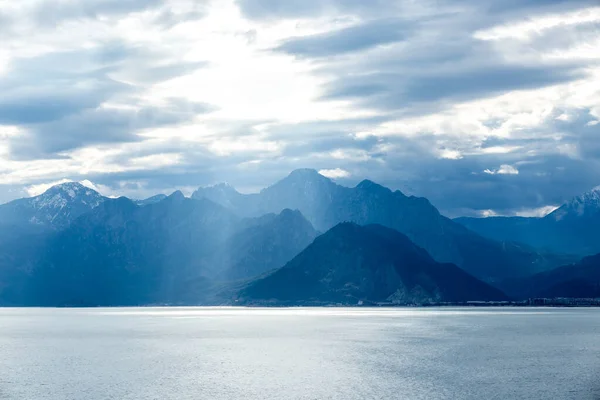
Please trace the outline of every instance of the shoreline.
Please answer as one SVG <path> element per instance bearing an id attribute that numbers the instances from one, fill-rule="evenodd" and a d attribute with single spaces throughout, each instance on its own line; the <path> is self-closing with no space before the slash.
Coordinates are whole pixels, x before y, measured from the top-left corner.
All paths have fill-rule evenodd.
<path id="1" fill-rule="evenodd" d="M 561 298 L 553 299 L 538 298 L 519 301 L 511 301 L 491 302 L 479 301 L 412 304 L 375 303 L 365 302 L 358 304 L 329 303 L 307 302 L 291 304 L 272 302 L 263 302 L 239 304 L 170 304 L 166 303 L 156 304 L 124 305 L 7 305 L 0 305 L 0 309 L 14 309 L 18 308 L 41 309 L 87 309 L 110 308 L 214 308 L 242 308 L 253 309 L 260 308 L 264 309 L 305 308 L 340 308 L 371 309 L 378 308 L 382 309 L 442 308 L 462 307 L 467 308 L 593 308 L 600 307 L 600 298 L 589 299 L 581 298 Z"/>

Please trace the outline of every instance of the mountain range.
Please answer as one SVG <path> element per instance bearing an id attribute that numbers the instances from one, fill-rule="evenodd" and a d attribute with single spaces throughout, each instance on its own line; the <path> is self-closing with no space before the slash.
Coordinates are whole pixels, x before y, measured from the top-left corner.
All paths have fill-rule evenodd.
<path id="1" fill-rule="evenodd" d="M 568 260 L 548 252 L 540 252 L 528 246 L 508 241 L 494 241 L 473 232 L 456 222 L 444 216 L 425 198 L 404 195 L 399 191 L 394 191 L 368 180 L 363 181 L 353 188 L 341 186 L 314 170 L 304 169 L 292 172 L 289 176 L 256 194 L 241 194 L 230 186 L 222 185 L 199 189 L 191 197 L 195 199 L 208 199 L 222 205 L 238 215 L 257 216 L 267 213 L 278 212 L 286 208 L 297 209 L 320 231 L 326 231 L 339 223 L 349 221 L 362 225 L 377 224 L 398 230 L 427 251 L 439 262 L 454 263 L 474 275 L 487 281 L 493 281 L 511 276 L 523 276 L 546 270 L 559 265 Z"/>
<path id="2" fill-rule="evenodd" d="M 600 187 L 576 197 L 542 218 L 511 217 L 459 218 L 455 220 L 471 230 L 491 239 L 500 241 L 513 240 L 532 246 L 539 249 L 581 256 L 600 253 L 600 235 L 597 228 L 600 224 Z"/>
<path id="3" fill-rule="evenodd" d="M 497 285 L 514 298 L 529 298 L 533 297 L 548 298 L 600 298 L 600 254 L 587 257 L 574 264 L 567 265 L 522 279 L 510 279 Z"/>
<path id="4" fill-rule="evenodd" d="M 35 197 L 17 200 L 0 206 L 0 305 L 76 305 L 215 304 L 364 304 L 418 304 L 506 299 L 499 287 L 514 298 L 547 292 L 522 289 L 534 285 L 526 282 L 560 272 L 552 285 L 570 284 L 571 293 L 590 288 L 572 283 L 596 279 L 589 272 L 568 274 L 579 270 L 576 257 L 553 246 L 540 246 L 515 236 L 497 239 L 469 227 L 470 220 L 452 220 L 441 215 L 427 199 L 407 195 L 366 180 L 353 187 L 344 187 L 310 169 L 301 169 L 256 194 L 241 194 L 226 183 L 199 189 L 188 199 L 179 191 L 169 195 L 157 195 L 144 200 L 106 197 L 76 182 L 58 185 Z M 587 204 L 582 208 L 570 203 L 555 215 L 555 222 L 575 220 L 591 232 L 595 214 Z"/>

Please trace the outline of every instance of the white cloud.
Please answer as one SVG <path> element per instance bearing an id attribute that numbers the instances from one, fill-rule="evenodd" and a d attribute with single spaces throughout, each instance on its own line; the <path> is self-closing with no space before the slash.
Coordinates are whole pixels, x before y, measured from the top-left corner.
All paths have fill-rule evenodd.
<path id="1" fill-rule="evenodd" d="M 27 194 L 31 197 L 39 195 L 43 193 L 53 186 L 65 183 L 72 182 L 72 180 L 66 179 L 62 179 L 60 180 L 44 183 L 33 185 L 28 186 L 26 189 Z"/>
<path id="2" fill-rule="evenodd" d="M 329 157 L 330 156 L 335 159 L 340 160 L 352 161 L 357 162 L 366 161 L 371 158 L 367 151 L 358 149 L 337 149 L 329 153 Z"/>
<path id="3" fill-rule="evenodd" d="M 499 174 L 504 174 L 515 175 L 519 174 L 519 173 L 518 169 L 510 165 L 503 164 L 497 172 Z"/>
<path id="4" fill-rule="evenodd" d="M 488 169 L 484 170 L 484 173 L 494 175 L 494 174 L 507 175 L 517 175 L 519 174 L 519 170 L 513 166 L 505 164 L 503 164 L 499 168 L 494 170 Z"/>
<path id="5" fill-rule="evenodd" d="M 493 210 L 490 209 L 486 210 L 482 210 L 479 212 L 480 216 L 485 218 L 498 216 L 498 214 Z"/>
<path id="6" fill-rule="evenodd" d="M 100 190 L 94 183 L 89 180 L 86 179 L 79 182 L 80 183 L 84 186 L 89 188 L 98 192 L 100 192 Z"/>
<path id="7" fill-rule="evenodd" d="M 515 213 L 516 216 L 527 217 L 543 217 L 547 215 L 556 210 L 560 206 L 551 205 L 547 205 L 549 206 L 544 206 L 536 208 L 526 209 L 521 209 Z"/>
<path id="8" fill-rule="evenodd" d="M 478 211 L 479 216 L 484 218 L 491 217 L 507 216 L 512 217 L 512 216 L 527 217 L 543 217 L 549 214 L 558 208 L 560 206 L 551 205 L 539 207 L 529 208 L 522 208 L 515 211 L 511 211 L 504 213 L 492 209 L 482 210 Z"/>
<path id="9" fill-rule="evenodd" d="M 443 149 L 439 151 L 439 157 L 445 159 L 450 159 L 455 160 L 460 159 L 463 157 L 460 151 L 448 149 Z"/>
<path id="10" fill-rule="evenodd" d="M 342 178 L 346 178 L 351 176 L 350 172 L 347 171 L 340 168 L 335 168 L 337 169 L 325 169 L 319 170 L 319 174 L 332 179 Z"/>

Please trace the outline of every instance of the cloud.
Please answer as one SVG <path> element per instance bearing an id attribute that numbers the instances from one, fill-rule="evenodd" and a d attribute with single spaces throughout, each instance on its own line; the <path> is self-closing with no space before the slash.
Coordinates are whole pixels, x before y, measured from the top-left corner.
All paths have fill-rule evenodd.
<path id="1" fill-rule="evenodd" d="M 383 19 L 379 20 L 375 20 L 337 30 L 324 33 L 289 39 L 279 46 L 274 50 L 301 57 L 328 57 L 340 54 L 363 50 L 376 46 L 401 41 L 406 34 L 408 22 L 398 19 Z"/>
<path id="2" fill-rule="evenodd" d="M 485 168 L 484 173 L 492 175 L 498 174 L 501 175 L 518 175 L 519 173 L 518 169 L 510 165 L 504 164 L 502 165 L 501 165 L 499 169 L 494 170 L 486 169 Z"/>
<path id="3" fill-rule="evenodd" d="M 194 119 L 198 115 L 214 110 L 210 105 L 190 102 L 182 99 L 168 99 L 161 105 L 149 105 L 141 104 L 137 106 L 123 108 L 119 107 L 101 106 L 50 122 L 35 124 L 23 124 L 26 130 L 23 134 L 12 137 L 9 142 L 10 150 L 13 158 L 27 159 L 57 155 L 66 151 L 90 145 L 108 143 L 136 142 L 144 139 L 139 134 L 145 129 L 174 125 Z"/>
<path id="4" fill-rule="evenodd" d="M 367 3 L 360 0 L 315 0 L 293 1 L 265 0 L 238 0 L 237 3 L 242 11 L 247 17 L 252 19 L 301 18 L 313 17 L 321 15 L 325 13 L 354 13 L 367 14 L 380 12 L 383 9 L 390 7 L 390 2 L 382 0 L 373 0 Z"/>
<path id="5" fill-rule="evenodd" d="M 352 100 L 361 106 L 389 111 L 396 110 L 404 112 L 412 108 L 420 114 L 424 106 L 431 108 L 441 101 L 457 102 L 490 97 L 516 90 L 536 89 L 580 79 L 586 76 L 580 69 L 581 65 L 544 65 L 536 66 L 503 64 L 500 60 L 491 62 L 482 58 L 476 65 L 474 60 L 469 60 L 473 65 L 458 69 L 452 65 L 427 69 L 419 69 L 419 63 L 405 64 L 404 69 L 379 63 L 378 56 L 368 57 L 369 61 L 363 68 L 372 71 L 368 74 L 359 74 L 355 75 L 340 71 L 337 76 L 344 76 L 330 81 L 326 87 L 323 98 L 327 100 Z"/>
<path id="6" fill-rule="evenodd" d="M 480 216 L 484 218 L 493 217 L 495 217 L 499 215 L 493 210 L 481 210 L 480 212 Z"/>
<path id="7" fill-rule="evenodd" d="M 337 168 L 333 169 L 325 169 L 319 170 L 319 174 L 320 174 L 329 178 L 333 179 L 344 178 L 348 178 L 351 174 L 347 171 L 340 168 Z"/>
<path id="8" fill-rule="evenodd" d="M 402 192 L 427 197 L 448 216 L 477 215 L 484 209 L 502 215 L 514 215 L 557 204 L 600 183 L 600 143 L 597 139 L 600 116 L 600 38 L 597 28 L 597 1 L 576 0 L 438 1 L 403 2 L 343 0 L 307 1 L 244 0 L 200 1 L 187 0 L 58 2 L 34 0 L 3 4 L 0 21 L 0 202 L 26 194 L 26 187 L 67 179 L 92 182 L 106 194 L 139 197 L 225 181 L 246 192 L 255 191 L 287 175 L 291 169 L 308 166 L 331 173 L 351 185 L 367 177 Z"/>
<path id="9" fill-rule="evenodd" d="M 515 216 L 528 217 L 543 217 L 551 213 L 561 206 L 549 205 L 548 206 L 544 206 L 536 208 L 530 209 L 525 209 L 519 210 L 515 212 Z"/>
<path id="10" fill-rule="evenodd" d="M 71 180 L 67 179 L 60 179 L 60 180 L 44 183 L 29 186 L 25 189 L 27 193 L 30 197 L 37 196 L 43 193 L 53 186 L 65 183 L 72 182 Z"/>
<path id="11" fill-rule="evenodd" d="M 62 1 L 45 0 L 38 1 L 31 12 L 35 16 L 37 21 L 56 24 L 58 22 L 70 19 L 95 19 L 104 16 L 112 16 L 142 11 L 155 7 L 163 3 L 163 0 L 89 0 L 82 2 L 71 0 Z"/>

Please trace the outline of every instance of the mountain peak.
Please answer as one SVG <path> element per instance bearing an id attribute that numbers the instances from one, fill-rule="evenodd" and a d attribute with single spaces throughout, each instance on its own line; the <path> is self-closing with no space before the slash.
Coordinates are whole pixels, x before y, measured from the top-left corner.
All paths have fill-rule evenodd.
<path id="1" fill-rule="evenodd" d="M 380 185 L 368 179 L 365 179 L 359 183 L 356 187 L 359 188 L 364 188 L 375 187 L 380 186 Z"/>
<path id="2" fill-rule="evenodd" d="M 45 191 L 42 195 L 53 195 L 57 193 L 66 193 L 69 197 L 73 198 L 82 193 L 90 194 L 90 191 L 99 195 L 95 190 L 89 188 L 78 182 L 65 182 L 67 183 L 58 184 L 51 187 Z"/>
<path id="3" fill-rule="evenodd" d="M 392 191 L 388 188 L 372 181 L 367 179 L 366 179 L 362 181 L 356 186 L 356 189 L 367 190 L 383 190 L 387 192 L 391 192 Z"/>
<path id="4" fill-rule="evenodd" d="M 278 218 L 282 220 L 290 222 L 293 221 L 304 221 L 308 222 L 300 211 L 296 209 L 292 210 L 293 209 L 285 208 L 287 209 L 283 209 L 277 217 Z"/>
<path id="5" fill-rule="evenodd" d="M 575 197 L 547 216 L 558 221 L 568 217 L 580 217 L 590 213 L 596 213 L 600 211 L 600 185 L 581 195 Z"/>
<path id="6" fill-rule="evenodd" d="M 298 169 L 294 170 L 285 178 L 280 182 L 285 181 L 300 182 L 298 181 L 307 182 L 323 182 L 334 183 L 331 179 L 321 174 L 316 170 L 307 168 Z"/>
<path id="7" fill-rule="evenodd" d="M 219 192 L 227 194 L 237 194 L 239 193 L 233 186 L 226 182 L 222 182 L 209 186 L 201 188 L 198 190 L 210 190 L 212 191 Z"/>
<path id="8" fill-rule="evenodd" d="M 168 196 L 168 199 L 176 200 L 180 200 L 185 199 L 185 195 L 179 190 L 177 190 L 172 193 L 172 194 Z"/>
<path id="9" fill-rule="evenodd" d="M 78 182 L 65 182 L 51 187 L 41 194 L 33 197 L 15 200 L 2 206 L 3 210 L 0 213 L 2 219 L 16 225 L 46 227 L 53 229 L 61 229 L 67 226 L 77 218 L 102 204 L 106 199 L 96 191 Z"/>
<path id="10" fill-rule="evenodd" d="M 353 223 L 340 223 L 319 237 L 282 268 L 252 281 L 239 292 L 242 303 L 251 304 L 277 303 L 284 304 L 306 304 L 312 301 L 330 303 L 355 304 L 360 300 L 376 303 L 397 304 L 425 304 L 443 301 L 466 301 L 476 299 L 505 300 L 504 294 L 471 276 L 454 265 L 436 263 L 426 251 L 416 245 L 400 232 L 378 225 L 360 226 Z"/>
<path id="11" fill-rule="evenodd" d="M 305 178 L 312 177 L 323 177 L 317 170 L 309 168 L 302 168 L 294 170 L 287 176 L 290 177 L 301 177 Z"/>
<path id="12" fill-rule="evenodd" d="M 303 186 L 307 184 L 312 185 L 316 184 L 335 185 L 335 183 L 330 179 L 320 174 L 317 170 L 306 168 L 302 169 L 297 169 L 293 171 L 287 176 L 278 182 L 268 188 L 262 190 L 261 193 L 268 189 L 277 186 L 281 184 L 288 185 L 298 185 Z"/>
<path id="13" fill-rule="evenodd" d="M 105 198 L 94 190 L 78 182 L 67 182 L 53 186 L 40 195 L 34 197 L 29 199 L 34 208 L 39 209 L 50 209 L 63 208 L 70 203 L 80 203 L 93 208 L 99 205 Z"/>

